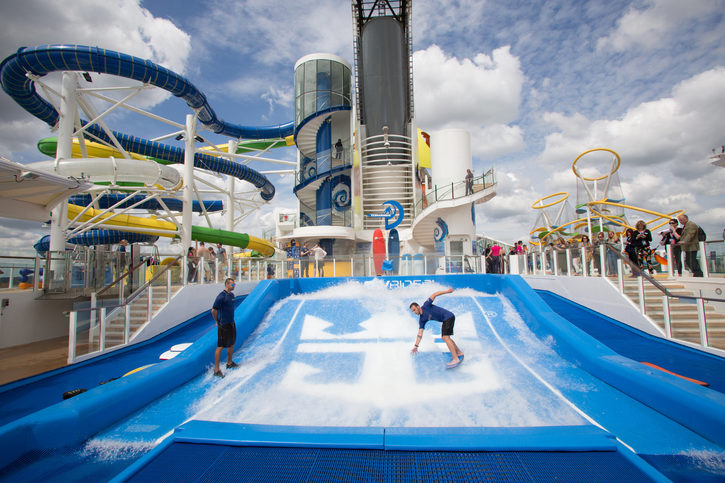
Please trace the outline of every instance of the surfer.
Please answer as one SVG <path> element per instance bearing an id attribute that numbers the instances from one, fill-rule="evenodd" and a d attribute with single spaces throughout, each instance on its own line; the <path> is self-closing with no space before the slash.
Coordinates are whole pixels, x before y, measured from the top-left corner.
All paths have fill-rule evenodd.
<path id="1" fill-rule="evenodd" d="M 429 320 L 434 320 L 442 323 L 441 337 L 450 351 L 452 357 L 451 361 L 447 364 L 447 368 L 453 368 L 457 366 L 462 362 L 464 355 L 452 339 L 455 316 L 453 313 L 439 306 L 433 305 L 435 298 L 441 295 L 452 293 L 454 289 L 450 288 L 446 290 L 436 292 L 429 297 L 422 306 L 414 302 L 410 304 L 410 310 L 415 314 L 419 316 L 419 329 L 414 347 L 411 351 L 412 355 L 418 352 L 418 348 L 422 338 L 425 326 Z"/>

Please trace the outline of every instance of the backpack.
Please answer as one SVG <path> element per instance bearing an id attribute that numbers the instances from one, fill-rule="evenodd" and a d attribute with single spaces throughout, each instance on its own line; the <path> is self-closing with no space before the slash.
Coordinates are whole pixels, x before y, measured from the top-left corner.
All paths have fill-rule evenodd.
<path id="1" fill-rule="evenodd" d="M 706 241 L 707 237 L 706 238 L 706 234 L 703 229 L 699 226 L 698 227 L 698 241 Z"/>

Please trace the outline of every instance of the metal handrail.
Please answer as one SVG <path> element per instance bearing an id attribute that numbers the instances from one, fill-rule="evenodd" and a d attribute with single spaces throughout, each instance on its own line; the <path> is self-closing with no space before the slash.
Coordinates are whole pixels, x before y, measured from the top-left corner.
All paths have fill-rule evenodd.
<path id="1" fill-rule="evenodd" d="M 671 292 L 668 288 L 661 284 L 655 279 L 644 271 L 627 257 L 623 255 L 608 244 L 607 245 L 607 249 L 613 251 L 619 259 L 620 259 L 630 267 L 634 273 L 642 277 L 648 281 L 665 295 L 672 298 L 687 299 L 695 300 L 699 299 L 716 302 L 725 302 L 725 298 L 705 297 L 686 294 L 679 294 Z"/>
<path id="2" fill-rule="evenodd" d="M 184 257 L 180 256 L 177 256 L 174 261 L 169 263 L 164 266 L 164 268 L 157 273 L 148 281 L 141 286 L 126 298 L 125 306 L 132 302 L 137 298 L 162 275 L 168 271 L 173 267 L 176 262 L 180 261 Z"/>
<path id="3" fill-rule="evenodd" d="M 148 281 L 127 297 L 124 303 L 113 305 L 105 305 L 101 308 L 110 309 L 114 309 L 126 306 L 131 303 L 159 278 L 169 270 L 183 257 L 177 256 L 174 261 L 167 264 L 156 274 Z M 100 307 L 93 307 L 75 309 L 71 311 L 65 311 L 64 314 L 67 315 L 71 312 L 87 312 L 99 309 Z"/>
<path id="4" fill-rule="evenodd" d="M 445 200 L 452 200 L 469 196 L 474 193 L 457 196 L 455 194 L 465 187 L 467 181 L 463 180 L 450 183 L 443 186 L 434 185 L 433 189 L 429 191 L 418 199 L 415 204 L 416 211 L 420 211 L 421 206 L 425 203 L 429 206 L 434 203 Z M 477 177 L 473 178 L 472 183 L 473 186 L 483 186 L 484 189 L 494 186 L 496 183 L 494 179 L 487 183 L 489 177 L 493 177 L 493 170 L 492 169 Z"/>
<path id="5" fill-rule="evenodd" d="M 78 309 L 67 312 L 69 319 L 68 363 L 76 362 L 77 325 L 79 313 L 88 312 L 90 317 L 89 346 L 92 339 L 93 329 L 99 311 L 100 315 L 100 322 L 98 327 L 100 331 L 98 338 L 99 342 L 99 350 L 88 352 L 85 356 L 98 352 L 102 353 L 106 352 L 106 322 L 109 312 L 114 313 L 120 310 L 124 312 L 124 336 L 121 346 L 129 345 L 131 339 L 130 328 L 131 306 L 144 291 L 149 293 L 147 310 L 148 322 L 152 317 L 153 283 L 166 274 L 167 282 L 167 300 L 171 299 L 171 268 L 183 257 L 177 256 L 172 263 L 168 263 L 149 280 L 137 289 L 121 303 L 116 305 L 97 307 L 95 293 L 91 298 L 91 307 Z M 140 263 L 135 268 L 141 267 Z"/>
<path id="6" fill-rule="evenodd" d="M 139 262 L 139 263 L 123 273 L 124 274 L 113 281 L 108 285 L 96 293 L 96 297 L 100 296 L 107 291 L 113 286 L 118 284 L 141 266 L 147 263 L 144 260 Z"/>

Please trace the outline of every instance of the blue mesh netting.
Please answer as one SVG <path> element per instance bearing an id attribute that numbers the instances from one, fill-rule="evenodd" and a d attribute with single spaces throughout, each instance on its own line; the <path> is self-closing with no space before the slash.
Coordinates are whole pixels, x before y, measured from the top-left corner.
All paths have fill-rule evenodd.
<path id="1" fill-rule="evenodd" d="M 629 461 L 616 452 L 576 452 L 512 451 L 490 452 L 396 451 L 326 448 L 256 447 L 242 447 L 175 442 L 132 477 L 131 481 L 155 481 L 274 481 L 297 482 L 336 481 L 451 481 L 587 481 L 591 482 L 648 481 L 648 477 Z"/>

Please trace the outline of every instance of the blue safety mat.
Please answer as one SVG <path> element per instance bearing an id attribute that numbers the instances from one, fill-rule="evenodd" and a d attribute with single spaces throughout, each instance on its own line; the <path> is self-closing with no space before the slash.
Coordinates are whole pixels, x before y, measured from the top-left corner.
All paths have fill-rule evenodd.
<path id="1" fill-rule="evenodd" d="M 534 481 L 643 482 L 652 480 L 631 462 L 615 451 L 550 452 L 544 451 L 495 451 L 487 452 L 465 451 L 397 451 L 333 448 L 258 447 L 245 447 L 175 442 L 131 478 L 133 482 L 152 481 L 269 481 L 302 482 L 314 481 L 379 482 L 444 481 L 448 482 L 471 481 Z"/>
<path id="2" fill-rule="evenodd" d="M 0 426 L 61 401 L 64 392 L 80 388 L 91 389 L 110 379 L 119 377 L 136 368 L 149 364 L 161 362 L 158 357 L 175 344 L 193 342 L 210 329 L 216 327 L 209 311 L 147 341 L 73 365 L 54 370 L 43 374 L 0 386 Z M 241 303 L 246 296 L 235 298 L 235 307 Z"/>
<path id="3" fill-rule="evenodd" d="M 614 351 L 635 361 L 652 363 L 675 373 L 709 383 L 711 389 L 725 394 L 725 359 L 714 355 L 659 338 L 650 335 L 547 291 L 536 291 L 539 296 L 558 314 Z"/>

